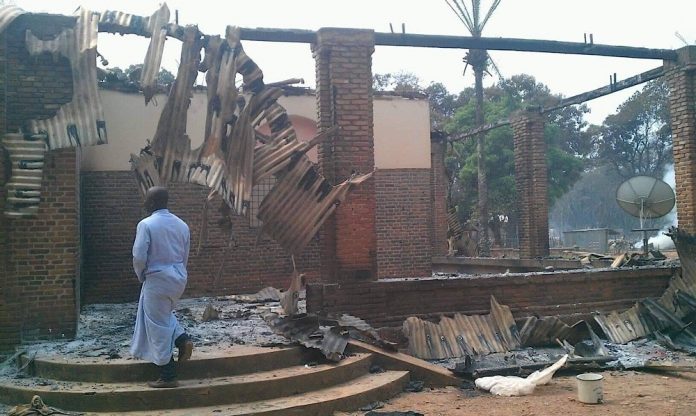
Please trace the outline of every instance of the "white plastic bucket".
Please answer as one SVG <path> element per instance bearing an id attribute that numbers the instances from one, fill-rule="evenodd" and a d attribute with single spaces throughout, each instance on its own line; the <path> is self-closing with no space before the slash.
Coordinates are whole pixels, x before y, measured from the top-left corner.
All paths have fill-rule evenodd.
<path id="1" fill-rule="evenodd" d="M 601 374 L 593 373 L 584 373 L 576 376 L 578 389 L 578 398 L 580 402 L 590 404 L 597 404 L 603 402 L 603 377 Z"/>

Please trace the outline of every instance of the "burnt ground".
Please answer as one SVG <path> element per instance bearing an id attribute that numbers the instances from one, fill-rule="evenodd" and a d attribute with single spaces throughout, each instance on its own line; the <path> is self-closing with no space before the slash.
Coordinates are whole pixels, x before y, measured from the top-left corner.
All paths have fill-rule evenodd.
<path id="1" fill-rule="evenodd" d="M 602 413 L 615 415 L 646 414 L 685 415 L 694 413 L 696 406 L 696 373 L 671 373 L 647 374 L 630 370 L 640 368 L 646 360 L 657 362 L 681 362 L 691 366 L 696 365 L 696 359 L 685 354 L 671 351 L 652 341 L 639 340 L 624 346 L 605 344 L 611 353 L 619 357 L 619 361 L 613 364 L 628 369 L 621 371 L 604 371 L 606 404 L 593 407 L 577 402 L 574 375 L 559 375 L 550 385 L 539 387 L 534 395 L 520 398 L 500 398 L 468 388 L 426 389 L 420 393 L 403 394 L 386 403 L 379 411 L 415 411 L 428 415 L 532 415 L 559 414 L 576 415 Z M 202 352 L 235 345 L 274 346 L 292 344 L 286 338 L 274 334 L 262 318 L 263 314 L 280 309 L 279 303 L 274 301 L 255 303 L 233 296 L 187 299 L 181 301 L 175 312 L 181 323 L 193 337 L 196 350 Z M 137 307 L 137 303 L 88 305 L 84 307 L 80 317 L 78 334 L 74 340 L 43 342 L 22 345 L 28 355 L 60 355 L 67 358 L 99 357 L 103 359 L 130 358 L 129 348 Z M 500 355 L 515 355 L 517 359 L 554 360 L 559 351 L 547 352 L 540 349 L 528 349 Z M 0 366 L 0 379 L 17 377 L 15 366 Z M 207 305 L 212 305 L 219 313 L 218 319 L 207 321 L 203 318 Z M 440 362 L 447 367 L 453 367 L 453 362 Z M 6 413 L 7 408 L 0 405 L 0 414 Z M 366 411 L 360 411 L 349 415 L 364 415 Z"/>
<path id="2" fill-rule="evenodd" d="M 180 323 L 192 337 L 197 350 L 204 351 L 221 346 L 225 347 L 235 345 L 269 346 L 291 344 L 286 338 L 274 334 L 262 318 L 263 314 L 279 308 L 279 302 L 269 302 L 251 303 L 238 300 L 234 295 L 223 297 L 182 299 L 174 312 Z M 74 340 L 29 343 L 22 346 L 29 356 L 34 354 L 49 355 L 57 354 L 67 358 L 102 357 L 108 359 L 130 357 L 129 348 L 137 310 L 137 303 L 124 303 L 122 304 L 97 304 L 84 306 L 80 315 L 77 334 Z M 203 317 L 207 305 L 212 305 L 219 315 L 217 319 L 206 321 Z"/>

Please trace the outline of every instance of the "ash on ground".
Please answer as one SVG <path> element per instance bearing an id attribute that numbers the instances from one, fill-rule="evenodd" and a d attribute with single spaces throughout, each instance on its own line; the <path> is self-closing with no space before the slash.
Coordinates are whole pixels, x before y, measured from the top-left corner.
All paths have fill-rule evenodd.
<path id="1" fill-rule="evenodd" d="M 274 333 L 262 318 L 263 314 L 281 309 L 278 301 L 271 301 L 255 303 L 242 302 L 235 296 L 224 297 L 181 299 L 175 310 L 175 314 L 180 323 L 193 339 L 196 351 L 205 352 L 235 345 L 270 346 L 288 345 L 293 342 Z M 56 341 L 24 344 L 19 347 L 30 357 L 58 355 L 67 359 L 98 357 L 102 359 L 134 359 L 129 351 L 137 310 L 137 303 L 124 303 L 120 304 L 97 304 L 84 306 L 79 318 L 78 331 L 74 340 Z M 204 313 L 212 305 L 214 319 L 210 319 L 210 312 L 204 320 Z M 304 308 L 304 301 L 300 301 L 300 307 Z"/>
<path id="2" fill-rule="evenodd" d="M 601 360 L 596 363 L 588 362 L 588 367 L 594 370 L 624 370 L 644 368 L 650 364 L 671 363 L 680 363 L 684 365 L 696 366 L 696 357 L 686 352 L 672 350 L 652 339 L 644 338 L 623 344 L 617 344 L 606 341 L 602 341 L 604 347 L 607 351 L 609 360 Z M 476 369 L 500 369 L 500 374 L 517 372 L 521 374 L 528 374 L 535 370 L 522 370 L 523 367 L 538 364 L 549 365 L 558 360 L 562 355 L 567 353 L 564 349 L 557 347 L 529 347 L 502 353 L 493 353 L 483 356 L 478 356 L 474 358 Z M 456 372 L 460 368 L 465 368 L 464 358 L 456 358 L 454 359 L 431 360 L 431 362 Z M 583 364 L 568 364 L 569 367 L 579 370 L 583 368 Z"/>

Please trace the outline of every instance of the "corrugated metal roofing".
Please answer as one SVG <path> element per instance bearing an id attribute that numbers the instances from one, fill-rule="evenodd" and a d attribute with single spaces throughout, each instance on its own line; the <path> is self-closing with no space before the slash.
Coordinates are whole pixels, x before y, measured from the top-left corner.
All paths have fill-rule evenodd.
<path id="1" fill-rule="evenodd" d="M 290 339 L 296 341 L 309 348 L 320 350 L 328 360 L 338 361 L 342 358 L 349 339 L 348 332 L 340 329 L 339 327 L 320 327 L 319 322 L 319 318 L 315 315 L 310 315 L 304 314 L 290 317 L 280 316 L 274 313 L 270 313 L 264 316 L 264 318 L 274 332 Z"/>
<path id="2" fill-rule="evenodd" d="M 277 184 L 261 203 L 259 217 L 264 223 L 264 230 L 292 253 L 299 253 L 316 233 L 321 225 L 353 186 L 369 178 L 372 174 L 356 175 L 335 187 L 318 174 L 305 152 L 326 136 L 334 133 L 334 129 L 324 132 L 308 143 L 299 142 L 285 109 L 276 102 L 282 92 L 280 88 L 264 85 L 262 71 L 246 54 L 240 42 L 240 29 L 228 25 L 224 41 L 218 37 L 207 38 L 205 61 L 200 63 L 200 52 L 205 42 L 201 33 L 195 26 L 169 28 L 169 8 L 163 5 L 149 18 L 109 11 L 100 15 L 81 8 L 74 28 L 64 30 L 55 39 L 44 41 L 27 32 L 26 39 L 27 48 L 32 55 L 49 52 L 67 57 L 71 64 L 74 92 L 72 101 L 59 109 L 55 117 L 45 120 L 33 120 L 29 122 L 32 132 L 46 134 L 49 149 L 107 143 L 106 128 L 96 80 L 96 46 L 98 30 L 122 33 L 132 33 L 152 38 L 145 61 L 141 81 L 147 102 L 159 68 L 164 40 L 169 29 L 174 30 L 183 42 L 181 61 L 175 82 L 160 117 L 153 142 L 130 160 L 142 193 L 152 186 L 165 185 L 171 181 L 198 183 L 210 187 L 238 214 L 244 215 L 250 203 L 253 185 L 271 175 L 279 176 Z M 190 101 L 190 93 L 199 69 L 207 71 L 209 101 L 204 145 L 192 150 L 186 131 L 186 116 Z M 270 127 L 271 136 L 258 145 L 256 127 L 263 123 Z M 1 8 L 0 23 L 11 20 L 20 10 L 9 8 Z M 242 75 L 244 96 L 239 95 L 235 81 L 237 73 Z"/>
<path id="3" fill-rule="evenodd" d="M 157 79 L 160 69 L 164 46 L 167 35 L 167 27 L 170 17 L 170 11 L 166 3 L 162 3 L 159 9 L 147 18 L 116 11 L 107 10 L 99 16 L 99 30 L 112 33 L 135 34 L 152 38 L 145 57 L 140 79 L 140 83 L 145 99 L 146 104 L 150 101 L 156 90 Z"/>
<path id="4" fill-rule="evenodd" d="M 487 315 L 475 315 L 469 316 L 456 313 L 453 318 L 445 317 L 437 324 L 414 317 L 409 317 L 403 324 L 405 334 L 409 339 L 409 350 L 412 355 L 424 359 L 442 359 L 509 351 L 520 347 L 520 335 L 509 307 L 500 304 L 491 296 L 491 312 Z"/>
<path id="5" fill-rule="evenodd" d="M 539 318 L 531 316 L 525 318 L 520 331 L 520 344 L 525 347 L 545 346 L 553 344 L 555 345 L 557 340 L 567 340 L 572 343 L 580 341 L 587 332 L 583 321 L 580 321 L 571 326 L 568 325 L 555 316 L 548 316 Z"/>
<path id="6" fill-rule="evenodd" d="M 26 46 L 31 56 L 46 52 L 63 55 L 70 61 L 73 83 L 73 94 L 72 101 L 60 107 L 55 116 L 49 119 L 28 121 L 32 133 L 44 133 L 48 135 L 48 144 L 50 149 L 101 144 L 108 142 L 101 100 L 97 88 L 96 61 L 97 29 L 98 16 L 86 9 L 81 8 L 77 10 L 78 16 L 75 27 L 63 30 L 55 39 L 45 41 L 37 38 L 28 30 L 26 34 Z"/>
<path id="7" fill-rule="evenodd" d="M 300 253 L 335 209 L 337 204 L 345 199 L 350 189 L 368 179 L 373 174 L 355 175 L 339 185 L 333 186 L 321 175 L 306 156 L 302 155 L 298 160 L 294 160 L 290 166 L 288 172 L 284 174 L 260 204 L 258 218 L 263 222 L 262 231 L 269 235 L 291 253 L 296 254 Z"/>
<path id="8" fill-rule="evenodd" d="M 21 217 L 34 215 L 38 212 L 40 200 L 44 161 L 44 156 L 47 149 L 44 136 L 32 136 L 20 134 L 6 134 L 2 141 L 2 145 L 8 151 L 11 165 L 11 176 L 5 187 L 7 191 L 6 204 L 4 214 L 8 217 Z"/>
<path id="9" fill-rule="evenodd" d="M 28 12 L 16 6 L 12 5 L 6 5 L 4 6 L 0 6 L 0 34 L 2 34 L 7 27 L 19 16 Z"/>
<path id="10" fill-rule="evenodd" d="M 450 236 L 459 237 L 463 234 L 463 230 L 459 221 L 458 215 L 456 210 L 453 206 L 448 209 L 447 215 L 448 233 Z"/>
<path id="11" fill-rule="evenodd" d="M 672 228 L 671 233 L 678 252 L 682 268 L 681 273 L 675 273 L 668 287 L 659 299 L 647 299 L 637 302 L 634 306 L 623 312 L 614 311 L 607 314 L 598 313 L 594 317 L 596 321 L 610 340 L 617 343 L 625 343 L 665 329 L 681 329 L 686 327 L 686 323 L 680 320 L 696 309 L 696 255 L 696 238 L 683 231 Z M 696 342 L 696 333 L 694 338 Z"/>

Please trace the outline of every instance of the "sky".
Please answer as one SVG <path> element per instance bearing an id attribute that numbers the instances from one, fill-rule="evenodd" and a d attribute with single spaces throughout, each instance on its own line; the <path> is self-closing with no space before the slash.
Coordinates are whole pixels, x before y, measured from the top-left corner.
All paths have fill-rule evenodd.
<path id="1" fill-rule="evenodd" d="M 696 0 L 663 0 L 659 3 L 640 0 L 503 0 L 484 30 L 484 36 L 583 42 L 584 33 L 593 34 L 594 43 L 655 48 L 680 48 L 686 44 L 675 35 L 676 31 L 691 44 L 696 43 Z M 244 27 L 315 29 L 323 27 L 344 27 L 373 29 L 378 32 L 390 32 L 389 23 L 399 32 L 403 23 L 407 33 L 417 34 L 468 35 L 467 30 L 443 0 L 292 0 L 241 1 L 201 0 L 172 0 L 167 2 L 171 11 L 179 10 L 179 24 L 197 24 L 206 34 L 224 34 L 226 24 Z M 603 57 L 502 51 L 491 51 L 491 55 L 504 77 L 526 72 L 548 86 L 552 92 L 570 96 L 607 85 L 612 73 L 620 80 L 661 65 L 661 61 Z M 420 78 L 424 87 L 433 82 L 442 82 L 453 94 L 473 84 L 473 74 L 470 69 L 463 75 L 463 50 L 377 46 L 373 55 L 373 73 L 412 72 Z M 314 64 L 309 45 L 244 41 L 246 53 L 263 69 L 266 82 L 303 77 L 306 86 L 314 88 Z M 80 4 L 94 11 L 115 10 L 148 16 L 159 7 L 160 2 L 148 0 L 4 0 L 28 11 L 71 15 Z M 126 67 L 143 61 L 149 39 L 100 33 L 98 50 L 109 60 L 109 66 Z M 585 119 L 598 125 L 638 88 L 632 88 L 589 102 L 591 113 Z M 166 44 L 162 67 L 176 73 L 180 50 L 180 42 L 171 38 Z M 497 81 L 492 77 L 485 77 L 485 86 Z M 483 0 L 484 10 L 491 0 Z"/>

